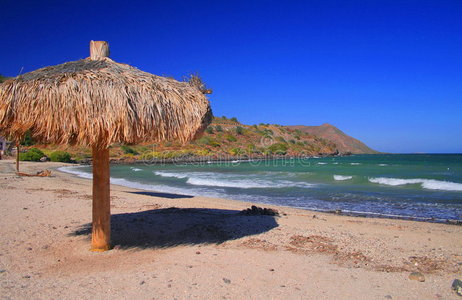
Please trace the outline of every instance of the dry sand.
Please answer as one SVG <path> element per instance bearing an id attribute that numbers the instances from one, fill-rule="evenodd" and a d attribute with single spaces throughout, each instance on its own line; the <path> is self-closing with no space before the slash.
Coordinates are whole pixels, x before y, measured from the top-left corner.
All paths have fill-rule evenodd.
<path id="1" fill-rule="evenodd" d="M 237 212 L 249 207 L 250 203 L 201 197 L 185 197 L 168 194 L 144 193 L 138 190 L 120 186 L 112 186 L 112 225 L 114 250 L 103 253 L 90 252 L 89 229 L 91 218 L 91 181 L 55 171 L 60 163 L 21 163 L 21 171 L 31 173 L 48 168 L 54 171 L 51 177 L 19 177 L 14 175 L 14 161 L 0 161 L 1 240 L 0 245 L 0 299 L 462 299 L 451 290 L 452 280 L 461 277 L 462 259 L 462 226 L 395 220 L 340 216 L 284 207 L 272 207 L 280 211 L 281 217 L 241 215 Z M 408 275 L 416 270 L 425 275 L 425 282 L 410 280 Z"/>

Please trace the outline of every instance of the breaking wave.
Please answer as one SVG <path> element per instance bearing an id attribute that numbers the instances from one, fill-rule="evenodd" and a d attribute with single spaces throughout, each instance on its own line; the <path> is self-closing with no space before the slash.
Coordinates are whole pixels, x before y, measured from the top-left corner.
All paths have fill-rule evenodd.
<path id="1" fill-rule="evenodd" d="M 187 180 L 187 183 L 192 185 L 220 187 L 239 188 L 249 189 L 250 188 L 282 188 L 293 187 L 310 188 L 314 186 L 314 184 L 307 183 L 303 182 L 296 182 L 279 180 L 277 181 L 257 180 L 253 179 L 234 179 L 220 178 L 222 179 L 210 178 L 192 177 Z"/>
<path id="2" fill-rule="evenodd" d="M 353 178 L 352 176 L 337 175 L 333 175 L 334 180 L 340 181 L 349 180 Z"/>
<path id="3" fill-rule="evenodd" d="M 373 183 L 376 183 L 386 185 L 395 186 L 411 184 L 419 184 L 425 189 L 435 190 L 456 191 L 462 191 L 462 183 L 456 183 L 447 181 L 443 181 L 431 179 L 409 179 L 391 178 L 380 177 L 376 178 L 369 178 L 368 180 Z"/>
<path id="4" fill-rule="evenodd" d="M 171 172 L 155 171 L 154 174 L 160 176 L 165 177 L 178 178 L 180 179 L 189 177 L 187 173 L 177 173 Z"/>
<path id="5" fill-rule="evenodd" d="M 277 188 L 294 187 L 309 188 L 315 185 L 304 182 L 297 182 L 286 180 L 267 180 L 259 178 L 243 176 L 229 176 L 222 174 L 207 172 L 196 172 L 182 173 L 159 171 L 155 171 L 154 174 L 159 176 L 183 179 L 187 179 L 186 183 L 191 185 L 200 186 L 225 187 L 232 188 L 241 188 L 245 189 L 256 188 Z M 274 176 L 274 171 L 270 174 Z"/>

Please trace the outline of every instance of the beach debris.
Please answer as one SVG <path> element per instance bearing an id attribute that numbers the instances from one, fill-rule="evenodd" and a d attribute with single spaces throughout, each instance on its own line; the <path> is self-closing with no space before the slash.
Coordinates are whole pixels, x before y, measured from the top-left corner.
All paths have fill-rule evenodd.
<path id="1" fill-rule="evenodd" d="M 252 205 L 251 208 L 246 209 L 241 211 L 241 214 L 246 215 L 262 215 L 275 216 L 279 216 L 279 213 L 276 209 L 258 207 L 254 205 Z"/>
<path id="2" fill-rule="evenodd" d="M 226 278 L 223 278 L 224 283 L 229 284 L 231 283 L 231 280 Z"/>
<path id="3" fill-rule="evenodd" d="M 241 243 L 243 246 L 253 249 L 260 249 L 266 251 L 274 251 L 278 249 L 278 248 L 276 245 L 269 242 L 268 241 L 255 238 L 251 238 Z"/>
<path id="4" fill-rule="evenodd" d="M 418 272 L 412 272 L 411 274 L 410 272 L 409 279 L 411 280 L 415 280 L 421 282 L 425 282 L 425 277 L 422 273 Z"/>
<path id="5" fill-rule="evenodd" d="M 458 279 L 455 279 L 453 282 L 451 287 L 457 295 L 462 296 L 462 281 Z"/>
<path id="6" fill-rule="evenodd" d="M 50 160 L 47 156 L 44 156 L 40 158 L 40 162 L 46 162 Z"/>
<path id="7" fill-rule="evenodd" d="M 44 170 L 40 171 L 35 174 L 30 174 L 18 172 L 16 173 L 18 176 L 37 177 L 47 177 L 51 176 L 51 171 L 46 169 L 47 170 Z"/>
<path id="8" fill-rule="evenodd" d="M 287 247 L 287 250 L 297 253 L 300 252 L 308 251 L 324 253 L 333 253 L 333 254 L 337 252 L 338 246 L 333 244 L 333 240 L 327 237 L 316 235 L 306 236 L 296 235 L 291 236 L 290 246 Z"/>
<path id="9" fill-rule="evenodd" d="M 385 295 L 384 298 L 387 299 L 392 299 L 394 298 L 390 295 Z"/>

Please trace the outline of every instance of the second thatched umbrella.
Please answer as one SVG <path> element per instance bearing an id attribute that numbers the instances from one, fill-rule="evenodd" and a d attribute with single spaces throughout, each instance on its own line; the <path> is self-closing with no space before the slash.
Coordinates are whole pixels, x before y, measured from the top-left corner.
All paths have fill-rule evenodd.
<path id="1" fill-rule="evenodd" d="M 141 71 L 128 65 L 117 63 L 108 58 L 109 50 L 107 42 L 90 42 L 90 57 L 86 59 L 44 68 L 22 75 L 16 79 L 8 80 L 0 85 L 0 134 L 19 139 L 29 130 L 35 140 L 45 143 L 92 146 L 93 166 L 92 250 L 103 251 L 110 249 L 110 224 L 109 147 L 112 143 L 123 143 L 128 144 L 174 140 L 184 142 L 194 139 L 205 129 L 210 122 L 212 116 L 209 102 L 204 95 L 205 89 L 198 85 L 157 76 Z"/>

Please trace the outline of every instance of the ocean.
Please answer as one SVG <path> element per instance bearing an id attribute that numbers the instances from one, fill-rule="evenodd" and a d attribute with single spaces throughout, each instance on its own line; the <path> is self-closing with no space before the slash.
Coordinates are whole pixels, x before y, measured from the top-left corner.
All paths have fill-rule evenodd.
<path id="1" fill-rule="evenodd" d="M 287 206 L 318 211 L 340 211 L 345 214 L 410 219 L 441 222 L 449 220 L 462 221 L 462 154 L 394 154 L 392 155 L 355 155 L 342 157 L 302 158 L 255 161 L 238 160 L 230 162 L 209 162 L 190 164 L 156 164 L 116 165 L 111 166 L 111 183 L 145 190 L 178 195 L 197 195 Z M 61 168 L 61 170 L 91 179 L 91 166 L 74 166 Z"/>

